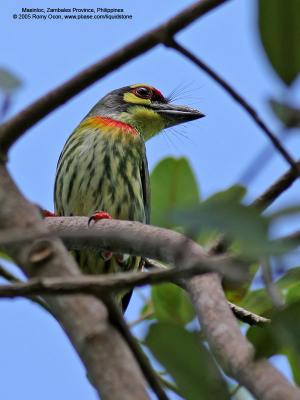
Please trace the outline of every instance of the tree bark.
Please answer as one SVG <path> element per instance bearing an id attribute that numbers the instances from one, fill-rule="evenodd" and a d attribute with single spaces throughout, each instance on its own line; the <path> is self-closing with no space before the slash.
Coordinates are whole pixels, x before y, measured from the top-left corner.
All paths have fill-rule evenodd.
<path id="1" fill-rule="evenodd" d="M 53 313 L 62 326 L 79 355 L 86 368 L 90 380 L 103 400 L 119 400 L 122 393 L 122 399 L 131 400 L 148 399 L 144 378 L 133 356 L 118 331 L 110 324 L 105 306 L 98 300 L 91 296 L 76 295 L 68 296 L 46 297 L 47 301 Z M 6 250 L 27 276 L 32 277 L 63 277 L 78 276 L 80 273 L 72 257 L 66 250 L 59 239 L 41 239 L 30 243 L 16 244 L 7 246 Z M 46 226 L 42 222 L 37 208 L 25 200 L 11 179 L 4 166 L 0 164 L 0 230 L 10 227 L 33 228 L 43 235 L 47 233 Z"/>

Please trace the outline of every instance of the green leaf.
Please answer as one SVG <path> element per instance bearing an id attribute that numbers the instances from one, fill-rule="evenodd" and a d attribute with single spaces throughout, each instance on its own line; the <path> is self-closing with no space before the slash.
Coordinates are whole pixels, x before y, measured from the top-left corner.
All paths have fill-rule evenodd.
<path id="1" fill-rule="evenodd" d="M 195 317 L 195 312 L 193 307 L 185 291 L 179 287 L 174 284 L 169 283 L 167 284 L 157 285 L 152 287 L 152 301 L 156 318 L 161 321 L 184 325 L 192 321 Z"/>
<path id="2" fill-rule="evenodd" d="M 290 128 L 296 127 L 300 127 L 300 109 L 298 108 L 293 107 L 290 105 L 286 103 L 277 101 L 278 100 L 271 99 L 270 102 L 271 107 L 274 113 L 284 126 Z"/>
<path id="3" fill-rule="evenodd" d="M 291 304 L 300 300 L 300 283 L 298 282 L 296 283 L 295 283 L 288 289 L 285 297 L 288 304 Z"/>
<path id="4" fill-rule="evenodd" d="M 173 158 L 164 158 L 154 169 L 151 175 L 151 209 L 152 207 L 151 223 L 154 225 L 170 228 L 175 226 L 174 225 L 170 218 L 170 214 L 173 209 L 180 207 L 184 208 L 199 203 L 199 192 L 196 180 L 192 170 L 188 162 L 185 158 L 181 158 L 177 159 Z"/>
<path id="5" fill-rule="evenodd" d="M 245 189 L 239 186 L 234 186 L 224 191 L 217 193 L 203 202 L 186 210 L 178 210 L 174 215 L 174 220 L 179 224 L 185 225 L 187 230 L 192 237 L 197 237 L 203 231 L 208 230 L 212 231 L 217 230 L 225 235 L 232 240 L 237 240 L 240 250 L 244 255 L 257 256 L 262 256 L 270 253 L 274 249 L 271 243 L 268 239 L 268 220 L 260 215 L 260 211 L 253 207 L 244 205 L 239 203 L 245 194 Z"/>
<path id="6" fill-rule="evenodd" d="M 0 68 L 0 89 L 7 93 L 8 94 L 10 94 L 18 89 L 21 85 L 21 81 L 16 76 L 6 69 L 4 68 Z"/>
<path id="7" fill-rule="evenodd" d="M 283 310 L 275 314 L 271 317 L 272 321 L 270 325 L 260 328 L 251 327 L 248 331 L 247 334 L 248 339 L 253 343 L 256 349 L 256 357 L 269 357 L 275 354 L 292 354 L 293 362 L 300 366 L 300 343 L 299 339 L 300 335 L 300 322 L 299 318 L 300 310 L 300 302 L 290 304 L 290 305 Z"/>
<path id="8" fill-rule="evenodd" d="M 300 267 L 297 267 L 290 269 L 280 278 L 276 281 L 276 285 L 284 299 L 288 304 L 296 301 L 300 300 Z M 249 291 L 243 299 L 237 303 L 242 307 L 260 315 L 270 315 L 273 307 L 270 297 L 267 293 L 265 289 L 256 289 L 258 290 Z"/>
<path id="9" fill-rule="evenodd" d="M 288 348 L 284 352 L 288 359 L 289 363 L 291 367 L 292 372 L 295 383 L 299 386 L 300 384 L 300 360 L 299 355 L 296 354 L 293 350 L 293 349 Z"/>
<path id="10" fill-rule="evenodd" d="M 209 352 L 206 348 L 199 340 L 196 333 L 190 332 L 179 326 L 166 323 L 156 323 L 150 327 L 149 331 L 145 339 L 146 344 L 157 359 L 167 370 L 169 374 L 173 377 L 182 396 L 187 400 L 197 400 L 201 399 L 210 400 L 225 400 L 230 399 L 228 388 L 222 376 Z"/>
<path id="11" fill-rule="evenodd" d="M 235 185 L 230 187 L 226 190 L 216 193 L 210 197 L 210 201 L 213 202 L 219 203 L 220 201 L 231 202 L 241 202 L 244 197 L 245 197 L 246 193 L 246 191 L 245 187 L 239 185 Z"/>
<path id="12" fill-rule="evenodd" d="M 248 310 L 260 315 L 265 315 L 268 311 L 272 310 L 272 303 L 268 294 L 267 294 L 265 289 L 257 289 L 259 290 L 249 291 L 246 295 L 238 304 L 240 306 Z"/>
<path id="13" fill-rule="evenodd" d="M 300 267 L 295 267 L 290 269 L 279 279 L 278 279 L 277 283 L 280 289 L 285 290 L 283 289 L 287 289 L 292 286 L 296 283 L 298 283 L 300 279 Z"/>
<path id="14" fill-rule="evenodd" d="M 286 1 L 280 0 L 259 0 L 259 23 L 260 37 L 264 48 L 270 62 L 279 76 L 287 85 L 291 85 L 296 78 L 300 71 L 300 53 L 299 49 L 300 27 L 299 19 L 300 11 L 300 0 L 290 0 Z"/>
<path id="15" fill-rule="evenodd" d="M 263 328 L 259 327 L 252 327 L 248 329 L 247 333 L 247 337 L 250 342 L 255 346 L 256 354 L 256 358 L 261 358 L 265 357 L 268 358 L 276 354 L 281 354 L 282 350 L 282 345 L 277 339 L 276 335 L 273 334 L 273 329 L 268 326 L 264 326 Z"/>

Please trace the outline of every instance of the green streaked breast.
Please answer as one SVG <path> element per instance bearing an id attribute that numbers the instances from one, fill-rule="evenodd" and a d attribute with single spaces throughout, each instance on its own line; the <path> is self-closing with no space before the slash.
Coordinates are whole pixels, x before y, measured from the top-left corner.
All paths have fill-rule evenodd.
<path id="1" fill-rule="evenodd" d="M 55 186 L 55 210 L 60 215 L 90 215 L 97 210 L 107 211 L 114 218 L 146 222 L 145 201 L 143 193 L 142 170 L 145 157 L 145 152 L 142 138 L 119 134 L 112 135 L 100 133 L 98 129 L 92 130 L 82 129 L 72 134 L 65 146 L 58 162 Z"/>
<path id="2" fill-rule="evenodd" d="M 107 211 L 113 218 L 138 221 L 148 223 L 149 181 L 144 142 L 140 135 L 136 136 L 126 135 L 121 133 L 115 134 L 102 133 L 99 129 L 91 129 L 79 127 L 68 139 L 60 156 L 57 167 L 54 195 L 55 210 L 58 215 L 71 216 L 89 216 L 98 210 Z M 126 265 L 119 265 L 114 258 L 108 262 L 104 262 L 99 252 L 87 251 L 73 252 L 82 270 L 88 273 L 116 272 L 122 270 L 127 270 L 137 269 L 140 262 L 140 257 L 130 257 Z"/>

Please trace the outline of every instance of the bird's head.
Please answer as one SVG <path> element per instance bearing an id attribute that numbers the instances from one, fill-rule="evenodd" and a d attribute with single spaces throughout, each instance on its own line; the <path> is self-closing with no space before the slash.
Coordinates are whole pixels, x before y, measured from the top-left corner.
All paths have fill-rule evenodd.
<path id="1" fill-rule="evenodd" d="M 146 140 L 153 136 L 164 129 L 176 125 L 198 119 L 204 116 L 200 111 L 186 106 L 177 105 L 170 103 L 169 99 L 163 96 L 161 92 L 153 87 L 145 84 L 137 84 L 114 90 L 101 99 L 91 111 L 89 116 L 93 116 L 98 115 L 107 117 L 130 124 L 140 132 Z"/>

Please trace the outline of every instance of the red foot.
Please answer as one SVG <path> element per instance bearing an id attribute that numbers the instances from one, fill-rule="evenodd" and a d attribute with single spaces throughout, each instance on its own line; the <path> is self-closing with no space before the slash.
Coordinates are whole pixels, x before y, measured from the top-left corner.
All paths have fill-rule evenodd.
<path id="1" fill-rule="evenodd" d="M 48 217 L 56 217 L 58 216 L 54 213 L 44 209 L 41 209 L 42 216 L 45 218 Z"/>
<path id="2" fill-rule="evenodd" d="M 105 219 L 112 219 L 111 215 L 108 213 L 104 211 L 97 211 L 89 218 L 88 223 L 89 226 L 92 221 L 95 223 L 100 220 Z M 109 251 L 104 251 L 100 253 L 104 261 L 108 261 L 109 260 L 113 257 L 113 253 Z"/>
<path id="3" fill-rule="evenodd" d="M 111 215 L 109 213 L 102 211 L 97 211 L 89 218 L 88 223 L 89 226 L 92 221 L 96 223 L 98 221 L 104 219 L 112 219 Z"/>

